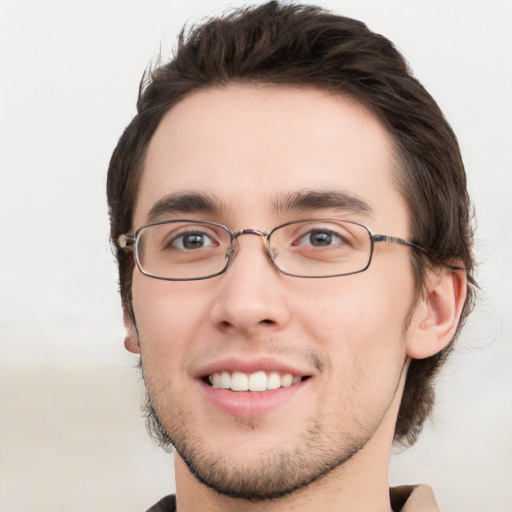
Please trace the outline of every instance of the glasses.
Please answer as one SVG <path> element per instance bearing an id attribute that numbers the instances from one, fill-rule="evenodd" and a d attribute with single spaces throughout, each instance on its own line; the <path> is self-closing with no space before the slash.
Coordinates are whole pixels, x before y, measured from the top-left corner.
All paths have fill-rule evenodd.
<path id="1" fill-rule="evenodd" d="M 117 244 L 122 250 L 133 250 L 138 268 L 145 275 L 153 278 L 174 281 L 198 280 L 211 278 L 226 272 L 238 252 L 238 238 L 243 235 L 254 235 L 262 238 L 271 261 L 276 269 L 286 275 L 304 278 L 323 278 L 349 275 L 365 271 L 371 263 L 375 243 L 383 242 L 392 243 L 414 248 L 426 253 L 425 249 L 408 240 L 391 236 L 373 234 L 369 228 L 357 222 L 338 219 L 310 219 L 289 222 L 276 227 L 267 233 L 253 229 L 230 230 L 227 226 L 215 222 L 182 219 L 158 222 L 141 227 L 132 234 L 123 234 L 118 237 Z"/>

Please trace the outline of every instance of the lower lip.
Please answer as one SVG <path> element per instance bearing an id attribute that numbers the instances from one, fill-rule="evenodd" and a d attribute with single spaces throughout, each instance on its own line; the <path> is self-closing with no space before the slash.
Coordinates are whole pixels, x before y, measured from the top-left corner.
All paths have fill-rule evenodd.
<path id="1" fill-rule="evenodd" d="M 257 417 L 272 411 L 287 403 L 294 398 L 301 392 L 311 379 L 308 379 L 292 386 L 261 392 L 235 392 L 230 390 L 218 388 L 214 388 L 204 382 L 201 382 L 201 390 L 210 402 L 227 414 L 234 416 L 249 418 Z"/>

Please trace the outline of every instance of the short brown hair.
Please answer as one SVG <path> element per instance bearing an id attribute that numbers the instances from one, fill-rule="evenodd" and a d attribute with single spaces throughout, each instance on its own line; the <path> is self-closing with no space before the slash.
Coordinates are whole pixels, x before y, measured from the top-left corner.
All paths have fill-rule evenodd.
<path id="1" fill-rule="evenodd" d="M 143 169 L 146 149 L 164 114 L 192 91 L 233 82 L 280 84 L 310 86 L 353 97 L 383 121 L 393 136 L 400 167 L 395 178 L 409 208 L 412 239 L 430 252 L 435 262 L 461 261 L 468 276 L 468 293 L 459 327 L 471 309 L 474 293 L 471 208 L 466 186 L 466 177 L 456 137 L 435 101 L 410 71 L 404 59 L 388 39 L 371 31 L 361 22 L 334 14 L 313 6 L 283 5 L 277 1 L 256 7 L 240 9 L 220 18 L 214 18 L 188 31 L 181 31 L 175 56 L 167 63 L 145 73 L 141 82 L 137 106 L 138 112 L 121 137 L 110 162 L 107 188 L 112 238 L 131 230 L 139 180 Z M 453 345 L 453 339 L 451 345 L 431 358 L 411 361 L 395 431 L 395 439 L 413 444 L 434 404 L 433 379 Z M 131 286 L 134 263 L 132 256 L 117 249 L 122 301 L 126 319 L 131 317 Z M 419 294 L 424 281 L 424 270 L 431 262 L 417 251 L 413 251 L 412 264 Z"/>

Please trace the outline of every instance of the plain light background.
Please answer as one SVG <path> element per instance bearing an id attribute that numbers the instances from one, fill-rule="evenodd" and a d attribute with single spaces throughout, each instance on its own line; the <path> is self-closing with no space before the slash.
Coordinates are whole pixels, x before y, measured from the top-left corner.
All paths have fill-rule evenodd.
<path id="1" fill-rule="evenodd" d="M 146 66 L 158 53 L 168 54 L 183 23 L 192 22 L 243 3 L 220 0 L 179 2 L 150 0 L 78 1 L 0 0 L 0 510 L 40 512 L 89 511 L 141 511 L 174 489 L 171 457 L 155 448 L 146 435 L 140 411 L 141 393 L 134 358 L 125 353 L 115 265 L 109 250 L 105 182 L 108 161 L 118 138 L 134 114 L 139 79 Z M 512 512 L 512 245 L 510 237 L 512 184 L 512 0 L 333 1 L 313 2 L 363 21 L 392 40 L 407 57 L 415 73 L 439 103 L 459 137 L 478 220 L 476 247 L 481 268 L 477 276 L 482 288 L 479 304 L 440 378 L 437 408 L 418 445 L 402 454 L 397 448 L 391 467 L 391 483 L 430 483 L 444 512 Z"/>

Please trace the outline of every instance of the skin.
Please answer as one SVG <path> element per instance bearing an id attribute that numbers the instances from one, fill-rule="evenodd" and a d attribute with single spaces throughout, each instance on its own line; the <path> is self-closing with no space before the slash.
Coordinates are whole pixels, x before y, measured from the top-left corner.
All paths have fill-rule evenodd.
<path id="1" fill-rule="evenodd" d="M 136 269 L 133 278 L 133 305 L 137 327 L 129 323 L 126 348 L 141 355 L 145 378 L 155 411 L 176 447 L 176 484 L 179 510 L 310 510 L 313 503 L 320 510 L 389 511 L 388 484 L 389 453 L 409 357 L 427 357 L 443 349 L 453 334 L 464 298 L 464 276 L 447 271 L 430 272 L 425 296 L 417 298 L 410 266 L 410 249 L 392 244 L 377 244 L 370 268 L 361 274 L 327 279 L 300 279 L 281 274 L 272 266 L 260 238 L 242 235 L 236 259 L 224 275 L 202 281 L 172 282 L 149 279 Z M 396 169 L 392 137 L 378 119 L 354 101 L 311 88 L 234 84 L 191 94 L 167 113 L 149 145 L 134 216 L 133 229 L 149 223 L 151 208 L 169 194 L 204 194 L 219 205 L 215 211 L 161 212 L 158 219 L 193 218 L 222 222 L 233 230 L 247 228 L 269 231 L 283 222 L 310 217 L 341 217 L 367 224 L 375 233 L 410 237 L 408 209 L 393 180 Z M 252 408 L 245 393 L 239 407 L 222 408 L 205 391 L 204 373 L 216 365 L 251 367 L 285 365 L 307 378 L 274 407 Z M 275 202 L 293 193 L 339 191 L 366 202 L 370 210 L 365 212 L 332 207 L 275 211 Z"/>

